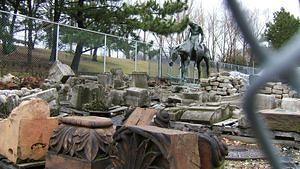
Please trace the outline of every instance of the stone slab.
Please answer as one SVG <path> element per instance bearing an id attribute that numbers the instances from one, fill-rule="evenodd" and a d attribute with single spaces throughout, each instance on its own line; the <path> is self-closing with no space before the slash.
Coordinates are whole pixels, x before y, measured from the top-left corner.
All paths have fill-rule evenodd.
<path id="1" fill-rule="evenodd" d="M 60 82 L 65 83 L 68 79 L 69 77 L 74 76 L 75 76 L 75 74 L 71 68 L 67 65 L 60 62 L 61 61 L 56 61 L 51 67 L 49 71 L 49 74 L 48 79 L 53 80 L 57 82 Z"/>
<path id="2" fill-rule="evenodd" d="M 144 125 L 149 125 L 151 124 L 154 117 L 157 113 L 158 111 L 156 109 L 144 108 L 140 108 L 138 107 L 133 111 L 124 124 L 124 125 L 128 126 L 133 125 L 143 126 Z"/>
<path id="3" fill-rule="evenodd" d="M 268 127 L 272 130 L 286 131 L 293 132 L 300 132 L 300 112 L 296 112 L 280 109 L 269 110 L 271 109 L 267 110 L 263 110 L 259 111 L 260 114 L 266 122 Z"/>
<path id="4" fill-rule="evenodd" d="M 58 97 L 58 93 L 56 89 L 57 88 L 53 88 L 46 90 L 36 93 L 35 93 L 31 95 L 26 96 L 21 98 L 21 101 L 26 100 L 28 100 L 34 98 L 40 98 L 48 102 L 53 101 L 51 100 L 56 100 Z"/>
<path id="5" fill-rule="evenodd" d="M 219 122 L 231 117 L 231 112 L 227 109 L 229 108 L 213 107 L 203 107 L 205 106 L 196 108 L 191 107 L 186 111 L 185 111 L 181 117 L 181 121 L 186 121 L 204 124 L 211 124 Z"/>
<path id="6" fill-rule="evenodd" d="M 281 107 L 282 109 L 286 109 L 287 110 L 300 112 L 300 99 L 294 98 L 283 98 L 282 100 Z"/>

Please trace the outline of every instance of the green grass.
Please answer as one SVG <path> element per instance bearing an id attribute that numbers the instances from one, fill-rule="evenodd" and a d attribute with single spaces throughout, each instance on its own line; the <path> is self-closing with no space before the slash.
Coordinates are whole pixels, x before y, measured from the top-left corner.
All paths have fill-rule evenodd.
<path id="1" fill-rule="evenodd" d="M 81 57 L 79 68 L 79 72 L 83 72 L 96 73 L 104 72 L 104 58 L 98 55 L 98 62 L 92 61 L 92 56 L 84 54 Z M 127 59 L 122 59 L 111 57 L 106 57 L 106 71 L 109 71 L 114 68 L 121 68 L 125 74 L 131 74 L 134 70 L 135 64 L 133 60 Z M 137 61 L 137 71 L 143 72 L 147 72 L 150 76 L 154 77 L 158 76 L 158 65 L 157 61 Z M 33 62 L 49 61 L 48 60 L 51 54 L 51 50 L 37 48 L 33 50 Z M 178 77 L 180 72 L 179 65 L 175 64 L 172 68 L 167 64 L 162 64 L 162 73 L 163 77 Z M 8 56 L 3 56 L 9 58 L 14 58 L 18 60 L 26 60 L 27 52 L 27 47 L 17 46 L 17 50 L 13 53 Z M 62 62 L 66 64 L 71 65 L 72 60 L 74 55 L 73 53 L 65 52 L 59 52 L 59 56 L 58 59 Z M 193 66 L 190 65 L 189 73 L 189 77 L 192 77 L 194 71 L 195 73 L 194 77 L 197 77 L 197 73 L 195 69 L 193 70 Z M 206 72 L 202 71 L 203 75 Z"/>

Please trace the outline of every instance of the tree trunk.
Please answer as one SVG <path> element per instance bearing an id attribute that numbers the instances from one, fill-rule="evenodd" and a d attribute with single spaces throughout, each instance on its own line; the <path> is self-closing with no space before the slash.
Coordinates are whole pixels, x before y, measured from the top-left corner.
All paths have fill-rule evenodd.
<path id="1" fill-rule="evenodd" d="M 57 41 L 57 34 L 59 33 L 57 27 L 58 29 L 57 25 L 54 25 L 54 27 L 52 37 L 52 46 L 51 55 L 49 61 L 51 62 L 55 62 L 56 60 L 56 55 L 57 45 L 55 44 L 59 43 Z M 61 13 L 59 5 L 63 5 L 61 4 L 59 4 L 59 0 L 55 0 L 54 3 L 54 22 L 58 23 L 60 18 Z"/>
<path id="2" fill-rule="evenodd" d="M 77 44 L 74 57 L 73 58 L 71 66 L 72 70 L 76 73 L 78 72 L 79 65 L 81 56 L 82 55 L 83 47 L 83 42 L 79 41 Z M 84 25 L 84 20 L 83 22 L 84 16 L 83 18 L 83 13 L 80 9 L 77 13 L 77 17 L 75 18 L 77 18 L 76 22 L 77 22 L 79 28 L 85 28 Z M 78 2 L 78 6 L 81 7 L 83 7 L 83 4 L 84 0 L 79 0 Z"/>
<path id="3" fill-rule="evenodd" d="M 80 60 L 83 49 L 83 43 L 81 42 L 79 42 L 76 47 L 75 54 L 72 61 L 71 67 L 74 72 L 77 73 L 78 71 Z"/>
<path id="4" fill-rule="evenodd" d="M 93 52 L 92 59 L 92 61 L 97 62 L 97 54 L 98 48 L 95 48 Z"/>
<path id="5" fill-rule="evenodd" d="M 33 42 L 33 36 L 32 38 L 33 32 L 33 23 L 32 19 L 29 19 L 28 22 L 28 43 L 27 58 L 27 63 L 30 64 L 32 63 L 32 58 Z M 28 10 L 28 16 L 32 17 L 33 13 L 32 14 L 33 10 L 32 12 L 31 0 L 27 0 Z"/>

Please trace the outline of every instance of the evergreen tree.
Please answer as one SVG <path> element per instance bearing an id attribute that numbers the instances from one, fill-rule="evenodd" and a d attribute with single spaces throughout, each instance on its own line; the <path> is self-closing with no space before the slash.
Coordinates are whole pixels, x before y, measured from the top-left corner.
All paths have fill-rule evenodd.
<path id="1" fill-rule="evenodd" d="M 279 48 L 285 43 L 299 30 L 300 26 L 300 22 L 299 18 L 295 18 L 291 13 L 287 11 L 283 8 L 281 8 L 281 10 L 274 13 L 273 22 L 271 22 L 267 24 L 267 28 L 265 32 L 266 39 L 271 43 L 274 48 Z"/>
<path id="2" fill-rule="evenodd" d="M 84 28 L 107 33 L 125 37 L 125 38 L 132 37 L 137 40 L 137 37 L 134 32 L 136 30 L 150 31 L 160 35 L 166 35 L 177 32 L 181 32 L 187 27 L 188 21 L 188 17 L 186 17 L 180 22 L 176 22 L 174 15 L 187 9 L 187 2 L 178 0 L 174 1 L 167 1 L 161 6 L 154 0 L 150 0 L 146 2 L 129 5 L 123 2 L 116 5 L 113 1 L 105 0 L 100 1 L 92 0 L 85 0 L 71 1 L 71 0 L 66 3 L 66 9 L 64 10 L 71 19 L 76 21 L 79 28 Z M 92 40 L 96 38 L 92 36 L 82 35 L 80 33 L 73 37 L 73 39 L 77 44 L 71 67 L 77 73 L 79 65 L 81 54 L 87 50 L 83 51 L 84 47 L 89 47 L 90 50 L 100 47 L 104 43 L 99 43 L 99 40 Z M 126 54 L 132 48 L 132 44 L 128 43 L 125 40 L 122 45 L 111 45 L 107 47 L 117 47 Z M 108 39 L 108 44 L 110 43 Z"/>

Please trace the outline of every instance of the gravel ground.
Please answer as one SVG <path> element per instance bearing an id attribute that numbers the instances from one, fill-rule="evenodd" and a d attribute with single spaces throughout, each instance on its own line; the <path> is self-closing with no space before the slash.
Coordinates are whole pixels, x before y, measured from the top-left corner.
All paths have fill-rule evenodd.
<path id="1" fill-rule="evenodd" d="M 243 160 L 239 161 L 235 160 L 236 161 L 228 160 L 227 161 L 226 159 L 224 168 L 227 169 L 271 169 L 271 168 L 267 160 L 259 159 L 261 160 Z M 296 148 L 286 146 L 282 145 L 275 145 L 280 151 L 280 156 L 287 158 L 287 157 L 291 157 L 296 165 L 296 166 L 300 167 L 300 150 Z M 230 140 L 226 138 L 223 138 L 223 141 L 229 146 L 241 146 L 245 145 L 258 146 L 255 144 L 249 144 L 239 141 Z M 291 167 L 294 168 L 296 167 Z"/>

